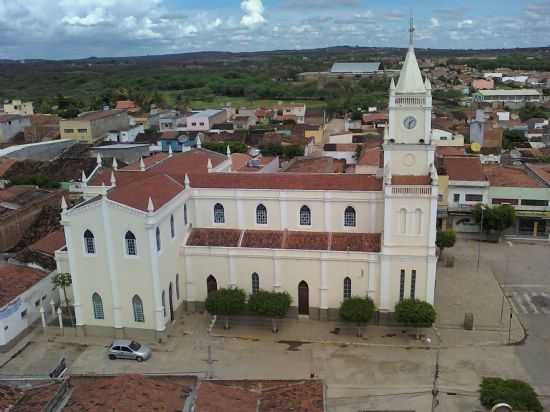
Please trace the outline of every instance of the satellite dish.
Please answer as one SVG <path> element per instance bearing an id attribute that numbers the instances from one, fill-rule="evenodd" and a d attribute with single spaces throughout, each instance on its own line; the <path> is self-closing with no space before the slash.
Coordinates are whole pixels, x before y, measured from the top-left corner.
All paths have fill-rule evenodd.
<path id="1" fill-rule="evenodd" d="M 491 409 L 491 412 L 512 412 L 513 410 L 511 406 L 505 403 L 500 403 L 496 405 Z"/>
<path id="2" fill-rule="evenodd" d="M 479 152 L 481 148 L 481 145 L 478 143 L 472 143 L 470 147 L 473 152 Z"/>

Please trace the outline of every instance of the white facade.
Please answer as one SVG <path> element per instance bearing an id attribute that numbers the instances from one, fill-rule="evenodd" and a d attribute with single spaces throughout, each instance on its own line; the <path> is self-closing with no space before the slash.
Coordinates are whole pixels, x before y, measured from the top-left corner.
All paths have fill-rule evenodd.
<path id="1" fill-rule="evenodd" d="M 205 110 L 194 114 L 186 118 L 186 129 L 190 131 L 207 131 L 211 129 L 214 124 L 226 122 L 227 118 L 227 112 L 224 110 L 215 110 L 211 109 L 209 110 Z"/>
<path id="2" fill-rule="evenodd" d="M 129 128 L 121 130 L 115 131 L 110 131 L 106 140 L 109 141 L 123 143 L 133 143 L 138 135 L 139 134 L 144 132 L 144 125 L 140 124 Z"/>
<path id="3" fill-rule="evenodd" d="M 24 131 L 25 127 L 31 127 L 31 122 L 30 117 L 26 116 L 12 115 L 0 115 L 0 142 L 6 142 L 13 138 L 16 135 Z"/>
<path id="4" fill-rule="evenodd" d="M 68 265 L 73 278 L 76 323 L 90 331 L 97 327 L 114 329 L 116 335 L 144 329 L 162 334 L 185 301 L 187 310 L 202 306 L 210 287 L 240 287 L 252 293 L 252 275 L 256 274 L 261 289 L 287 291 L 293 299 L 292 312 L 318 319 L 335 318 L 345 295 L 344 282 L 351 282 L 351 294 L 371 297 L 382 312 L 392 312 L 399 299 L 414 297 L 433 303 L 436 272 L 435 234 L 437 213 L 438 179 L 434 166 L 434 147 L 431 143 L 431 92 L 428 79 L 423 82 L 411 44 L 397 90 L 392 86 L 390 101 L 390 126 L 386 133 L 384 148 L 385 179 L 374 176 L 347 175 L 335 176 L 346 187 L 335 184 L 334 176 L 315 175 L 216 173 L 208 158 L 208 171 L 197 171 L 189 177 L 174 176 L 169 183 L 176 188 L 170 199 L 157 208 L 150 197 L 159 196 L 156 189 L 145 185 L 136 189 L 149 197 L 147 210 L 133 206 L 134 198 L 115 201 L 105 194 L 119 191 L 113 176 L 110 186 L 86 187 L 88 201 L 62 212 L 68 251 L 56 253 L 58 265 Z M 267 238 L 271 235 L 317 237 L 328 240 L 328 246 L 291 248 L 283 239 L 281 246 L 264 247 L 260 244 L 245 245 L 243 239 L 248 232 Z M 345 247 L 341 250 L 331 241 L 354 235 L 379 241 L 373 247 L 362 243 L 359 251 Z M 196 233 L 230 233 L 234 240 L 216 245 L 189 242 Z M 413 115 L 417 121 L 416 125 L 406 124 Z M 144 171 L 135 170 L 137 180 Z M 214 229 L 231 229 L 223 232 Z"/>

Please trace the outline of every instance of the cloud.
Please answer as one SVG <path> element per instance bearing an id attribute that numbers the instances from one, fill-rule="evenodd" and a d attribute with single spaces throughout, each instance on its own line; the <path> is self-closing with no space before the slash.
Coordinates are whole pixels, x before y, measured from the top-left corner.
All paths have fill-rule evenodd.
<path id="1" fill-rule="evenodd" d="M 457 27 L 459 28 L 463 28 L 467 26 L 471 26 L 473 25 L 473 21 L 470 19 L 465 19 L 467 20 L 463 20 L 457 23 Z"/>
<path id="2" fill-rule="evenodd" d="M 259 25 L 265 23 L 265 19 L 263 15 L 264 11 L 262 0 L 243 0 L 241 3 L 241 8 L 245 13 L 241 19 L 241 25 L 248 27 L 254 27 Z"/>
<path id="3" fill-rule="evenodd" d="M 283 8 L 296 9 L 307 9 L 311 10 L 326 9 L 336 9 L 344 7 L 351 8 L 356 8 L 361 6 L 360 0 L 286 0 L 282 5 Z"/>
<path id="4" fill-rule="evenodd" d="M 431 25 L 431 27 L 434 28 L 440 27 L 440 22 L 438 18 L 433 17 L 430 19 Z"/>

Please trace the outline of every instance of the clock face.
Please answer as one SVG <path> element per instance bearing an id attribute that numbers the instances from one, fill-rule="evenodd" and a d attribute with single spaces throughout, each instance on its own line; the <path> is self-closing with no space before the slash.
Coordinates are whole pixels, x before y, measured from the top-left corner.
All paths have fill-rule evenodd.
<path id="1" fill-rule="evenodd" d="M 415 117 L 413 116 L 409 116 L 404 119 L 403 124 L 406 129 L 412 129 L 416 127 L 417 121 Z"/>

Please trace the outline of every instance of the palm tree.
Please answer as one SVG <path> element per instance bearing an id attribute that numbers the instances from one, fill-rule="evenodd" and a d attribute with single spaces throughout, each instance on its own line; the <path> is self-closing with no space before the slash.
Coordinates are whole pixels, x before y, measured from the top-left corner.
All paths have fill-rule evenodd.
<path id="1" fill-rule="evenodd" d="M 74 324 L 72 312 L 69 307 L 69 300 L 67 294 L 67 287 L 70 287 L 72 284 L 72 278 L 70 273 L 57 273 L 53 279 L 53 283 L 57 288 L 62 288 L 64 296 L 65 304 L 67 310 L 69 314 L 71 320 L 71 324 Z"/>

